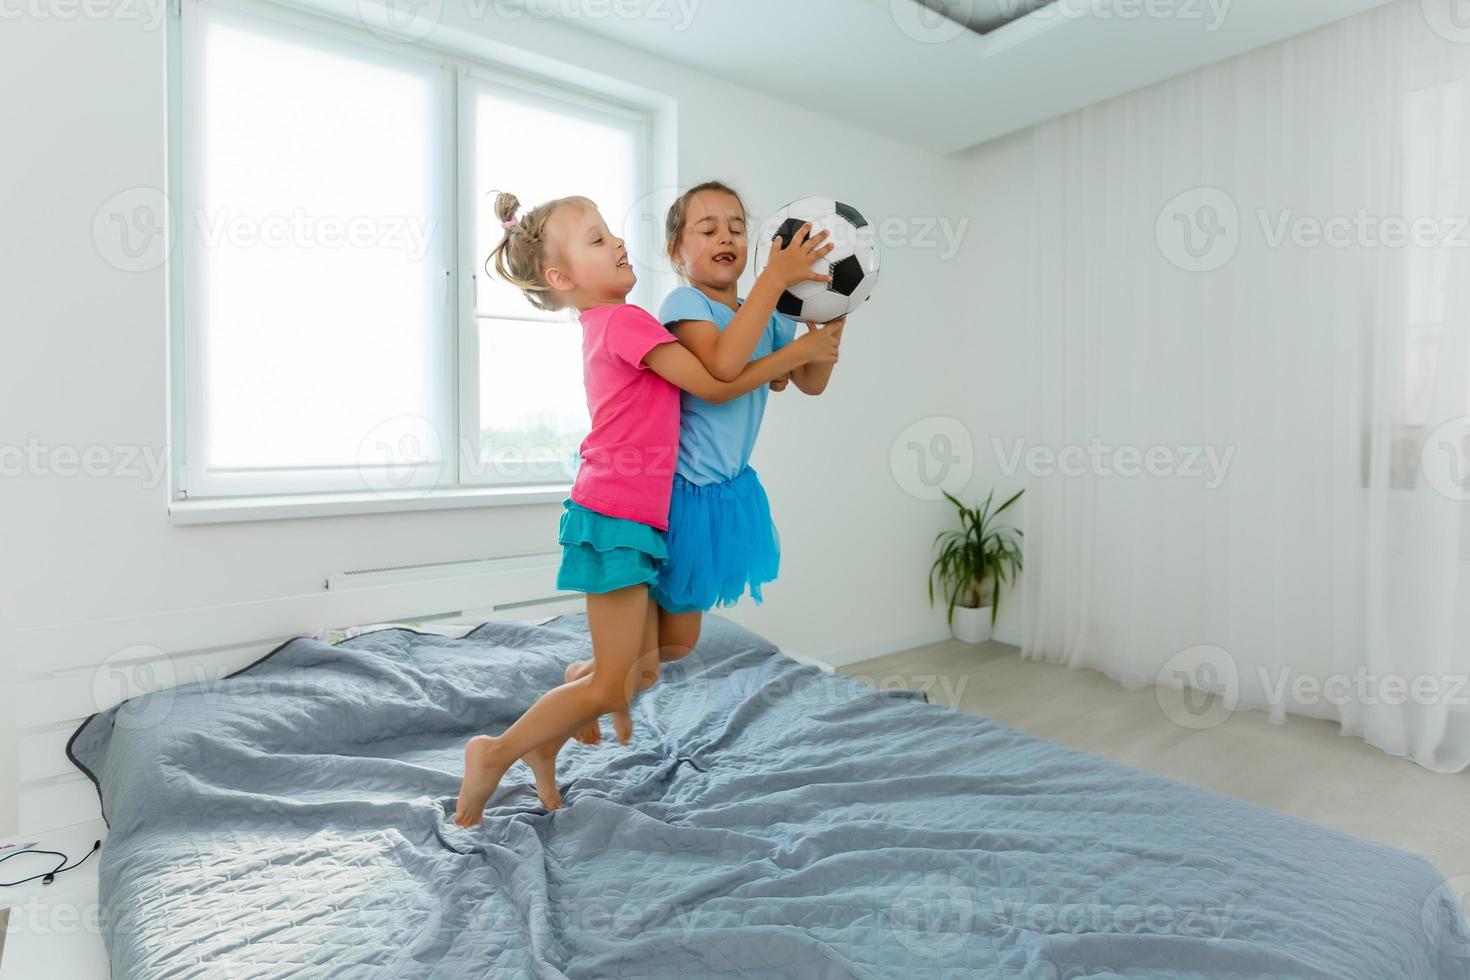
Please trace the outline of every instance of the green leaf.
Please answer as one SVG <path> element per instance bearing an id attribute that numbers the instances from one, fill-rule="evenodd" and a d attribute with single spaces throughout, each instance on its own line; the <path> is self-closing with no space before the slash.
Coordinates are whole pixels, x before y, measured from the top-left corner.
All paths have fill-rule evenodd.
<path id="1" fill-rule="evenodd" d="M 992 619 L 997 616 L 1002 589 L 1014 582 L 1022 564 L 1020 544 L 1022 533 L 1018 528 L 996 524 L 996 518 L 1015 503 L 1024 493 L 1024 489 L 1012 495 L 996 507 L 994 489 L 975 508 L 968 507 L 946 490 L 941 493 L 956 509 L 960 529 L 941 532 L 934 539 L 935 556 L 927 585 L 931 606 L 936 600 L 936 595 L 942 596 L 946 603 L 948 620 L 952 623 L 955 608 L 963 601 L 982 596 L 989 583 L 992 594 Z"/>

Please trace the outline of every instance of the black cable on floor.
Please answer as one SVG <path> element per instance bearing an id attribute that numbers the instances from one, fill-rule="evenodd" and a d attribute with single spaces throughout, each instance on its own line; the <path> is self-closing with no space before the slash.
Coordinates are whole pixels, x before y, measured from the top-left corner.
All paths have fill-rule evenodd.
<path id="1" fill-rule="evenodd" d="M 36 854 L 53 856 L 59 859 L 58 865 L 50 871 L 12 882 L 0 882 L 0 888 L 14 887 L 38 880 L 42 880 L 44 885 L 51 885 L 57 876 L 78 867 L 100 850 L 101 841 L 97 840 L 90 851 L 84 857 L 72 864 L 67 864 L 68 856 L 62 852 L 42 849 L 19 851 L 0 858 L 0 864 L 19 856 Z"/>

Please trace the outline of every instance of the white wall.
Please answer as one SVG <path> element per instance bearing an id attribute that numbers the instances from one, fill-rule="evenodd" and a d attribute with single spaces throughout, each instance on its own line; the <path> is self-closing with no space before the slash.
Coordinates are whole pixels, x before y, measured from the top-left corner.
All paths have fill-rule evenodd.
<path id="1" fill-rule="evenodd" d="M 1436 39 L 1414 0 L 1400 1 L 1079 111 L 1041 126 L 1086 133 L 1091 154 L 1079 173 L 1124 173 L 1122 182 L 1097 181 L 1098 190 L 1081 198 L 1080 184 L 1044 180 L 1061 165 L 1038 148 L 1035 128 L 977 147 L 955 157 L 966 168 L 965 202 L 955 206 L 973 212 L 983 229 L 968 239 L 962 264 L 973 271 L 976 322 L 984 325 L 971 336 L 975 391 L 967 421 L 975 438 L 975 486 L 1022 487 L 1026 475 L 1004 476 L 991 440 L 1026 439 L 1028 447 L 1042 445 L 1030 406 L 1039 405 L 1037 347 L 1032 334 L 1044 271 L 1064 275 L 1085 270 L 1055 269 L 1080 248 L 1110 249 L 1132 261 L 1133 283 L 1149 283 L 1151 296 L 1128 307 L 1144 316 L 1174 309 L 1154 294 L 1165 292 L 1191 315 L 1195 305 L 1210 311 L 1187 322 L 1202 339 L 1223 329 L 1238 350 L 1258 350 L 1248 340 L 1256 321 L 1219 321 L 1234 295 L 1220 289 L 1218 277 L 1169 278 L 1177 271 L 1161 260 L 1153 232 L 1155 219 L 1175 191 L 1197 186 L 1230 187 L 1251 226 L 1250 206 L 1291 207 L 1299 218 L 1352 214 L 1373 191 L 1344 160 L 1359 161 L 1322 147 L 1333 138 L 1346 144 L 1369 109 L 1336 84 L 1346 77 L 1378 79 L 1360 57 L 1365 51 L 1411 80 L 1404 89 L 1437 84 L 1436 59 L 1455 47 L 1435 52 Z M 1201 414 L 1182 402 L 1178 411 L 1211 431 L 1233 431 L 1231 439 L 1206 441 L 1238 450 L 1236 470 L 1250 447 L 1240 441 L 1248 427 L 1226 428 L 1243 414 L 1238 406 Z M 1264 124 L 1253 113 L 1225 120 L 1204 140 L 1198 120 L 1208 129 L 1223 108 L 1251 105 L 1253 97 L 1268 90 L 1275 101 Z M 1002 617 L 1001 638 L 1020 643 L 1020 594 Z M 1065 223 L 1070 241 L 1048 240 L 1037 226 L 1038 201 L 1055 229 L 1058 214 Z M 1178 560 L 1185 547 L 1158 536 L 1134 535 L 1133 545 L 1164 550 Z M 1276 405 L 1287 395 L 1270 377 L 1248 400 Z M 1104 226 L 1096 217 L 1104 197 L 1132 226 Z M 1138 343 L 1139 334 L 1104 330 L 1097 348 Z M 1098 365 L 1089 372 L 1103 388 L 1134 380 L 1109 374 L 1109 365 Z M 1250 260 L 1266 264 L 1247 236 L 1232 269 Z M 1278 278 L 1297 261 L 1285 250 L 1268 263 Z M 1199 633 L 1191 642 L 1221 643 L 1220 630 L 1190 626 Z M 1280 119 L 1319 121 L 1322 131 L 1294 129 Z M 1175 615 L 1154 617 L 1161 622 L 1194 622 L 1185 605 Z M 1319 449 L 1337 435 L 1326 425 L 1312 435 Z M 1269 145 L 1272 157 L 1252 164 L 1251 150 Z M 1107 326 L 1118 310 L 1102 309 L 1092 323 Z M 1119 291 L 1102 289 L 1099 298 L 1117 307 Z M 1333 259 L 1318 249 L 1314 275 Z M 1391 48 L 1392 42 L 1414 37 L 1416 47 Z M 1312 165 L 1283 170 L 1283 162 L 1312 160 Z M 1116 271 L 1127 263 L 1098 264 L 1090 269 Z M 1280 435 L 1268 412 L 1262 430 Z M 1424 58 L 1393 56 L 1399 51 L 1429 52 Z M 1153 169 L 1132 173 L 1137 160 L 1148 160 Z M 1271 476 L 1278 483 L 1290 475 L 1276 467 Z M 1318 354 L 1329 361 L 1335 348 L 1322 347 Z M 1223 561 L 1217 561 L 1210 574 L 1223 576 Z M 1178 186 L 1161 182 L 1159 172 L 1168 173 Z M 1306 337 L 1304 323 L 1292 320 L 1292 327 Z M 1166 424 L 1167 412 L 1148 421 Z M 1165 646 L 1170 653 L 1188 642 Z M 1103 604 L 1117 613 L 1117 602 Z"/>
<path id="2" fill-rule="evenodd" d="M 965 318 L 963 345 L 969 395 L 962 418 L 969 431 L 975 461 L 969 497 L 982 496 L 994 487 L 998 501 L 1025 487 L 1025 473 L 1007 471 L 1002 464 L 1010 459 L 996 450 L 997 443 L 1009 454 L 1015 440 L 1027 438 L 1034 388 L 1030 335 L 1036 262 L 1046 249 L 1036 240 L 1033 219 L 1036 189 L 1033 177 L 1032 142 L 1029 130 L 991 142 L 954 158 L 966 168 L 963 196 L 953 204 L 957 212 L 973 213 L 976 228 L 967 238 L 957 265 L 968 272 L 959 306 Z M 1002 602 L 996 638 L 1015 645 L 1020 641 L 1019 581 Z M 1008 513 L 1009 523 L 1021 525 L 1027 503 L 1024 497 Z"/>
<path id="3" fill-rule="evenodd" d="M 7 98 L 0 102 L 0 131 L 6 134 L 0 200 L 6 379 L 0 445 L 160 447 L 165 444 L 165 284 L 162 272 L 125 275 L 102 261 L 91 243 L 92 221 L 99 206 L 124 188 L 165 185 L 164 33 L 122 15 L 105 19 L 33 18 L 5 23 L 0 49 Z M 794 651 L 823 657 L 884 652 L 945 634 L 924 593 L 929 541 L 948 522 L 944 505 L 916 500 L 897 485 L 887 463 L 890 443 L 910 422 L 937 414 L 973 418 L 977 392 L 1007 376 L 984 340 L 1001 326 L 976 309 L 957 262 L 921 245 L 887 249 L 879 293 L 849 328 L 842 360 L 827 395 L 813 401 L 792 390 L 774 397 L 755 462 L 770 490 L 786 550 L 781 581 L 769 589 L 765 607 L 742 606 L 733 616 Z M 358 566 L 523 553 L 554 548 L 558 505 L 175 527 L 165 511 L 165 489 L 130 477 L 36 477 L 0 480 L 4 525 L 0 612 L 9 628 L 157 611 L 315 590 L 327 572 Z M 474 25 L 448 3 L 444 20 L 679 97 L 678 163 L 681 182 L 718 177 L 734 182 L 752 207 L 767 210 L 808 193 L 830 193 L 858 204 L 875 219 L 950 218 L 973 169 L 753 95 L 721 82 L 536 20 Z M 0 836 L 15 825 L 13 733 L 0 721 Z M 970 235 L 994 235 L 998 222 L 976 213 Z"/>

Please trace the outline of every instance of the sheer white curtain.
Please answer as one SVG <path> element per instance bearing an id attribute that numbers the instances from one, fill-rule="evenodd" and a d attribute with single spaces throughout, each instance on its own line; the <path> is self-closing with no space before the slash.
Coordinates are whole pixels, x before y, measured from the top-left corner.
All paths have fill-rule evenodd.
<path id="1" fill-rule="evenodd" d="M 1470 428 L 1470 229 L 1470 43 L 1427 18 L 1420 0 L 1400 0 L 1386 8 L 1042 126 L 1034 132 L 1038 239 L 1032 443 L 1049 454 L 1027 459 L 1024 654 L 1103 671 L 1131 687 L 1159 683 L 1217 691 L 1224 706 L 1329 718 L 1387 752 L 1448 773 L 1470 766 Z"/>

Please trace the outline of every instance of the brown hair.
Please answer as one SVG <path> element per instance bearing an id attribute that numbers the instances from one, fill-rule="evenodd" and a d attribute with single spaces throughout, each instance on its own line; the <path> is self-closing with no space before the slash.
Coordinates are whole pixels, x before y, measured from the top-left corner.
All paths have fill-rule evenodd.
<path id="1" fill-rule="evenodd" d="M 541 310 L 556 311 L 566 305 L 545 281 L 545 273 L 550 250 L 546 235 L 547 220 L 562 205 L 574 205 L 595 208 L 595 204 L 587 197 L 571 196 L 547 201 L 516 217 L 520 202 L 514 194 L 499 191 L 494 202 L 495 215 L 505 228 L 502 239 L 485 261 L 485 271 L 520 289 L 531 304 Z"/>
<path id="2" fill-rule="evenodd" d="M 676 254 L 687 223 L 689 204 L 695 195 L 705 191 L 716 191 L 728 194 L 736 200 L 743 218 L 747 212 L 741 196 L 733 188 L 718 180 L 709 180 L 691 187 L 678 197 L 671 206 L 666 217 L 666 247 L 668 256 L 681 277 L 685 275 L 678 265 Z"/>

